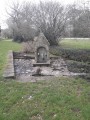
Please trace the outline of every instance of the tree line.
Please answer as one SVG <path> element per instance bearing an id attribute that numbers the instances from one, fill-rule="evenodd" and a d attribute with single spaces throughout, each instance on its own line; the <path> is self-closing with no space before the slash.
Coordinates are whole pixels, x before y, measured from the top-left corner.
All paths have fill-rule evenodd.
<path id="1" fill-rule="evenodd" d="M 13 40 L 18 42 L 29 41 L 33 41 L 33 38 L 38 35 L 40 31 L 43 32 L 46 37 L 50 43 L 51 45 L 55 45 L 58 43 L 58 39 L 61 37 L 90 37 L 90 12 L 89 8 L 84 6 L 85 5 L 80 6 L 76 4 L 64 6 L 58 2 L 49 1 L 47 2 L 40 2 L 37 4 L 33 4 L 29 2 L 24 2 L 21 4 L 17 3 L 13 3 L 11 7 L 10 5 L 10 12 L 8 12 L 9 17 L 7 20 L 8 29 L 4 30 L 3 31 L 4 36 L 8 37 L 13 38 Z"/>

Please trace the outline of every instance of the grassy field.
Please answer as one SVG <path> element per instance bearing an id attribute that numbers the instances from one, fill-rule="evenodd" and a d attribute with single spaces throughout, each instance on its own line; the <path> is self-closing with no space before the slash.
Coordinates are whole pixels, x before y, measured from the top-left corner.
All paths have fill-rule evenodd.
<path id="1" fill-rule="evenodd" d="M 2 74 L 2 70 L 6 61 L 6 57 L 8 50 L 12 49 L 13 50 L 20 50 L 21 45 L 10 41 L 1 41 L 0 44 L 0 74 L 1 72 L 0 77 L 0 120 L 90 120 L 90 83 L 83 79 L 77 78 L 78 79 L 72 78 L 57 78 L 53 80 L 44 81 L 40 81 L 36 83 L 20 83 L 14 80 L 6 80 L 1 76 Z"/>
<path id="2" fill-rule="evenodd" d="M 2 72 L 3 68 L 4 64 L 5 65 L 7 54 L 9 50 L 13 50 L 17 51 L 21 49 L 21 45 L 17 43 L 13 42 L 9 40 L 7 41 L 0 41 L 0 74 Z"/>
<path id="3" fill-rule="evenodd" d="M 62 45 L 62 47 L 69 48 L 82 49 L 90 49 L 90 39 L 86 40 L 88 39 L 78 39 L 80 40 L 76 39 L 63 39 L 60 41 L 60 45 Z"/>

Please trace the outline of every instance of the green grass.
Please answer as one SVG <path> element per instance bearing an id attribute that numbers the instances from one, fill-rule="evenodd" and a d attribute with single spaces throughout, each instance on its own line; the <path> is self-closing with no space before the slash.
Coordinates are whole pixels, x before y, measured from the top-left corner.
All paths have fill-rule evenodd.
<path id="1" fill-rule="evenodd" d="M 42 81 L 35 83 L 20 83 L 14 80 L 5 80 L 0 74 L 0 120 L 89 120 L 90 118 L 90 83 L 83 79 L 77 78 L 78 79 L 72 78 L 57 78 L 53 80 L 43 81 Z M 4 69 L 4 65 L 6 61 L 6 57 L 8 50 L 12 49 L 18 51 L 16 50 L 20 50 L 20 44 L 14 43 L 10 41 L 3 41 L 1 42 L 0 43 L 0 68 Z M 29 97 L 32 96 L 32 97 L 30 100 Z M 0 72 L 1 73 L 2 73 L 2 69 Z"/>
<path id="2" fill-rule="evenodd" d="M 51 80 L 39 82 L 37 83 L 20 83 L 13 81 L 1 81 L 0 84 L 0 120 L 89 120 L 90 118 L 90 84 L 85 81 L 81 79 L 65 78 L 58 78 L 56 79 L 51 81 Z M 32 97 L 30 100 L 29 97 L 32 96 Z"/>
<path id="3" fill-rule="evenodd" d="M 79 40 L 75 39 L 62 39 L 64 40 L 60 41 L 60 45 L 62 45 L 62 47 L 69 48 L 82 49 L 90 49 L 90 40 L 84 39 Z"/>
<path id="4" fill-rule="evenodd" d="M 0 74 L 2 70 L 3 72 L 3 68 L 5 64 L 8 51 L 11 50 L 17 51 L 21 49 L 21 45 L 17 43 L 13 42 L 9 40 L 7 41 L 8 40 L 3 41 L 5 40 L 1 41 L 0 42 Z"/>

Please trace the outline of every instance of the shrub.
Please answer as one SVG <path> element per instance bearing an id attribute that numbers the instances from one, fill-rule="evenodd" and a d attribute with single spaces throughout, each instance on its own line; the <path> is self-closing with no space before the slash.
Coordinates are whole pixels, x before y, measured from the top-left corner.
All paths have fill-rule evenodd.
<path id="1" fill-rule="evenodd" d="M 50 48 L 50 52 L 55 55 L 61 56 L 66 59 L 78 61 L 82 61 L 81 62 L 83 61 L 86 62 L 90 62 L 90 50 L 86 50 L 82 49 L 83 50 L 79 49 L 72 49 L 62 48 L 58 46 L 55 46 Z"/>
<path id="2" fill-rule="evenodd" d="M 22 45 L 22 51 L 26 53 L 34 53 L 34 42 L 32 41 L 26 41 L 28 42 L 23 42 Z"/>
<path id="3" fill-rule="evenodd" d="M 79 62 L 71 60 L 66 60 L 67 68 L 68 66 L 69 71 L 77 73 L 90 73 L 90 64 L 88 64 L 83 62 Z"/>

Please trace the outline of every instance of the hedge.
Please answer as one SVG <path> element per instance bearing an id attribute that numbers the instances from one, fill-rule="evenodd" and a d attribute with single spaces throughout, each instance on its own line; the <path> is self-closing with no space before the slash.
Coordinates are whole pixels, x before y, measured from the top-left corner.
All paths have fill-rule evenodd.
<path id="1" fill-rule="evenodd" d="M 87 62 L 90 63 L 90 50 L 85 50 L 87 49 L 83 50 L 85 49 L 73 49 L 63 48 L 59 46 L 52 46 L 54 47 L 50 47 L 50 50 L 51 54 L 58 55 L 56 56 L 61 56 L 66 59 L 71 60 L 79 61 L 83 62 Z"/>

